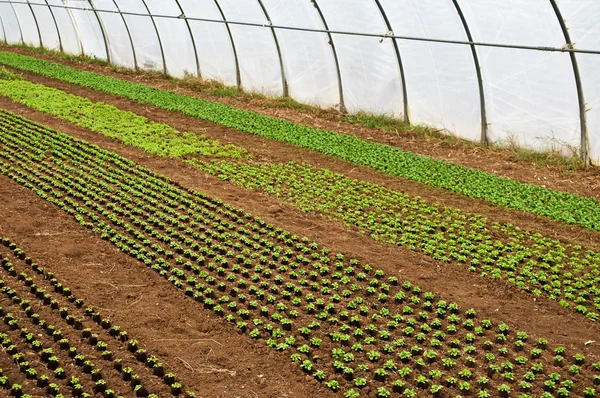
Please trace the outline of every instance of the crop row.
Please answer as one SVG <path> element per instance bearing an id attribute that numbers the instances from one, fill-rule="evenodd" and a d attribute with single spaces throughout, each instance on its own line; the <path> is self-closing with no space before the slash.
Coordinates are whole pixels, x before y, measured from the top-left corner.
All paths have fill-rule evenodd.
<path id="1" fill-rule="evenodd" d="M 70 289 L 57 280 L 53 274 L 35 262 L 16 244 L 5 237 L 0 237 L 1 268 L 0 293 L 0 345 L 22 375 L 6 386 L 14 396 L 67 396 L 88 397 L 98 394 L 104 397 L 122 396 L 117 390 L 140 397 L 156 397 L 168 394 L 181 395 L 183 387 L 174 374 L 166 372 L 158 357 L 148 352 L 138 340 L 130 337 L 128 333 L 81 299 L 76 297 Z M 185 396 L 192 397 L 196 395 L 189 390 Z M 164 383 L 161 388 L 160 378 Z"/>
<path id="2" fill-rule="evenodd" d="M 343 134 L 296 124 L 291 122 L 176 93 L 73 68 L 39 59 L 8 52 L 0 52 L 0 63 L 12 67 L 120 96 L 168 110 L 181 112 L 187 115 L 246 132 L 296 145 L 372 168 L 379 171 L 444 189 L 474 198 L 478 198 L 506 207 L 525 211 L 571 224 L 577 224 L 593 230 L 600 230 L 600 203 L 595 199 L 549 189 L 538 185 L 521 183 L 514 180 L 440 160 L 403 151 L 397 148 Z"/>
<path id="3" fill-rule="evenodd" d="M 480 272 L 482 276 L 498 279 L 502 278 L 537 296 L 546 296 L 596 322 L 600 317 L 600 253 L 572 244 L 565 244 L 537 233 L 532 233 L 510 224 L 503 225 L 476 214 L 465 213 L 456 208 L 444 207 L 374 184 L 301 163 L 292 162 L 285 164 L 216 160 L 209 162 L 193 159 L 190 163 L 208 173 L 249 189 L 259 189 L 277 197 L 307 212 L 317 212 L 342 221 L 348 225 L 356 227 L 373 238 L 424 253 L 439 261 L 457 263 L 472 272 Z"/>
<path id="4" fill-rule="evenodd" d="M 530 338 L 525 332 L 513 331 L 508 325 L 478 318 L 475 309 L 461 311 L 457 304 L 447 302 L 407 281 L 403 282 L 369 265 L 330 250 L 264 222 L 248 213 L 194 191 L 185 191 L 165 178 L 118 156 L 4 112 L 1 131 L 1 172 L 71 214 L 78 222 L 161 275 L 184 293 L 250 336 L 289 356 L 298 367 L 335 391 L 343 391 L 346 396 L 389 396 L 396 391 L 408 396 L 474 392 L 481 398 L 520 390 L 525 398 L 541 391 L 546 396 L 571 394 L 593 396 L 600 379 L 600 364 L 580 354 L 567 356 L 563 347 L 549 348 L 547 340 Z"/>
<path id="5" fill-rule="evenodd" d="M 494 278 L 503 278 L 537 296 L 543 295 L 593 320 L 598 320 L 600 308 L 600 254 L 520 229 L 511 225 L 500 225 L 475 214 L 466 214 L 454 208 L 438 206 L 367 182 L 351 179 L 327 170 L 292 162 L 286 165 L 276 164 L 265 164 L 249 161 L 242 163 L 227 160 L 208 162 L 197 159 L 187 160 L 191 163 L 206 172 L 250 189 L 260 189 L 276 196 L 305 211 L 322 213 L 339 219 L 368 233 L 373 238 L 420 251 L 438 260 L 466 265 L 470 271 Z M 128 119 L 141 117 L 109 106 L 113 116 L 105 119 L 103 112 L 94 112 L 98 107 L 107 106 L 51 88 L 19 80 L 0 80 L 0 93 L 36 109 L 47 112 L 79 125 L 104 133 L 110 128 L 118 129 L 128 124 Z M 140 140 L 133 138 L 126 143 L 145 149 L 143 132 Z M 136 130 L 127 130 L 130 137 L 135 137 Z M 190 152 L 176 150 L 180 157 Z M 168 156 L 177 156 L 173 151 Z M 239 157 L 233 152 L 230 157 Z"/>
<path id="6" fill-rule="evenodd" d="M 224 145 L 216 140 L 211 140 L 204 136 L 191 133 L 183 133 L 166 124 L 150 122 L 145 117 L 99 102 L 94 103 L 88 99 L 24 80 L 19 75 L 3 69 L 0 80 L 0 95 L 8 97 L 18 102 L 43 112 L 49 113 L 77 125 L 119 140 L 127 144 L 138 147 L 149 153 L 162 156 L 179 157 L 194 155 L 202 155 L 216 157 L 227 157 L 240 158 L 247 154 L 246 150 L 230 144 Z"/>

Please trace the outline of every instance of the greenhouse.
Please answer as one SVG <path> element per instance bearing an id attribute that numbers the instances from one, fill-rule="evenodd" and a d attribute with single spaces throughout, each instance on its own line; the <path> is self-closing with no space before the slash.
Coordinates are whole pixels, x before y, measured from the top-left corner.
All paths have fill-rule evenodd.
<path id="1" fill-rule="evenodd" d="M 600 57 L 600 0 L 0 0 L 0 396 L 22 398 L 45 397 L 144 398 L 173 397 L 401 398 L 494 397 L 509 398 L 600 397 Z"/>
<path id="2" fill-rule="evenodd" d="M 568 154 L 575 152 L 595 163 L 600 162 L 600 80 L 597 71 L 600 67 L 600 4 L 593 0 L 478 1 L 450 0 L 425 1 L 355 0 L 342 1 L 220 0 L 87 0 L 4 1 L 0 5 L 2 27 L 0 38 L 9 43 L 19 43 L 101 58 L 115 65 L 131 68 L 154 69 L 176 77 L 194 75 L 274 96 L 288 96 L 301 102 L 353 112 L 362 111 L 396 116 L 408 122 L 438 127 L 465 139 L 482 142 L 511 143 L 538 150 L 559 149 Z"/>

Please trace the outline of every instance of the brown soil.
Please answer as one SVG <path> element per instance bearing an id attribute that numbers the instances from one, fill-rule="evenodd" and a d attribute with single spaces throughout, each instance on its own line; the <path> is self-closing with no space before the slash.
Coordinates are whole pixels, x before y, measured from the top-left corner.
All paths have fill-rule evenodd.
<path id="1" fill-rule="evenodd" d="M 411 196 L 418 196 L 430 202 L 458 208 L 466 212 L 472 212 L 502 223 L 512 223 L 524 229 L 566 242 L 580 244 L 591 249 L 600 250 L 600 232 L 549 220 L 526 212 L 504 208 L 479 199 L 473 199 L 438 188 L 432 188 L 427 185 L 378 172 L 366 167 L 281 142 L 242 132 L 178 113 L 168 111 L 148 105 L 143 105 L 131 100 L 29 73 L 23 75 L 30 81 L 63 90 L 70 93 L 88 98 L 95 102 L 102 102 L 116 106 L 120 109 L 144 116 L 153 121 L 167 124 L 181 131 L 198 133 L 225 143 L 231 143 L 246 148 L 253 154 L 266 161 L 284 163 L 291 161 L 304 162 L 340 173 L 350 177 L 375 183 Z M 0 106 L 21 114 L 29 109 L 0 96 Z M 48 124 L 59 130 L 70 123 L 61 122 L 57 124 Z M 46 119 L 31 118 L 46 124 Z M 55 123 L 57 118 L 50 118 Z"/>
<path id="2" fill-rule="evenodd" d="M 167 370 L 176 373 L 186 387 L 205 397 L 282 397 L 333 396 L 328 390 L 312 379 L 305 379 L 290 363 L 286 355 L 280 355 L 245 336 L 237 333 L 223 321 L 201 307 L 142 264 L 122 254 L 109 243 L 102 241 L 53 205 L 41 200 L 32 192 L 15 184 L 3 175 L 0 179 L 0 204 L 0 234 L 11 238 L 33 258 L 55 274 L 58 279 L 80 297 L 140 341 L 148 351 L 158 356 Z M 8 358 L 0 357 L 0 366 L 5 365 Z M 60 318 L 54 313 L 54 321 Z"/>
<path id="3" fill-rule="evenodd" d="M 455 267 L 434 261 L 427 257 L 404 249 L 378 243 L 357 233 L 349 231 L 343 226 L 320 217 L 307 215 L 289 207 L 266 195 L 242 189 L 208 176 L 193 167 L 182 164 L 179 160 L 152 157 L 134 148 L 124 146 L 113 140 L 3 100 L 0 106 L 13 110 L 29 118 L 120 154 L 169 177 L 184 186 L 195 189 L 249 211 L 300 236 L 307 236 L 336 251 L 348 253 L 389 273 L 417 283 L 424 289 L 440 293 L 445 299 L 457 301 L 464 308 L 474 308 L 484 317 L 508 322 L 515 329 L 528 331 L 529 335 L 547 337 L 552 344 L 560 344 L 585 353 L 593 358 L 600 356 L 599 343 L 585 344 L 591 340 L 597 340 L 600 327 L 560 307 L 557 303 L 542 299 L 536 299 L 513 286 L 482 278 Z M 263 347 L 253 347 L 248 338 L 237 336 L 194 304 L 178 298 L 181 294 L 171 294 L 172 287 L 164 287 L 153 302 L 147 289 L 116 289 L 110 285 L 145 285 L 160 286 L 156 275 L 118 253 L 107 244 L 82 231 L 79 227 L 56 209 L 38 199 L 30 193 L 3 177 L 2 196 L 16 198 L 1 204 L 0 231 L 10 234 L 41 258 L 54 258 L 56 271 L 74 288 L 81 289 L 81 295 L 91 302 L 106 300 L 94 305 L 114 311 L 114 318 L 138 336 L 158 330 L 165 336 L 182 336 L 170 345 L 158 342 L 159 352 L 175 359 L 168 365 L 177 366 L 176 356 L 194 361 L 194 369 L 201 363 L 181 343 L 186 338 L 211 338 L 223 343 L 222 347 L 209 342 L 209 348 L 223 350 L 237 346 L 259 350 Z M 136 309 L 137 320 L 130 319 L 128 305 L 142 296 L 145 303 L 174 303 L 158 316 L 172 316 L 167 323 L 156 319 L 157 312 L 151 305 Z M 265 349 L 253 358 L 269 358 L 267 366 L 271 369 L 291 369 L 284 358 Z M 227 369 L 240 369 L 236 365 L 244 362 L 235 351 L 223 354 L 221 361 L 215 366 Z M 58 235 L 51 235 L 52 245 L 48 244 L 47 237 L 34 235 L 56 222 L 60 223 L 48 233 L 63 232 Z M 221 389 L 232 380 L 219 374 L 214 376 Z M 185 321 L 196 325 L 193 337 L 184 337 L 190 330 Z M 207 317 L 207 323 L 200 327 L 197 313 Z M 129 270 L 117 278 L 112 273 L 121 268 Z M 272 393 L 282 386 L 276 382 L 268 391 Z M 568 330 L 557 327 L 567 322 L 572 326 Z M 252 356 L 248 355 L 246 365 L 252 369 Z M 180 364 L 179 374 L 185 375 L 185 366 Z M 290 382 L 289 391 L 300 391 Z M 143 341 L 150 342 L 157 337 L 150 336 Z M 287 380 L 296 380 L 286 375 L 282 377 Z M 222 339 L 236 339 L 226 343 Z M 19 213 L 28 212 L 26 218 Z M 134 297 L 126 297 L 131 291 Z M 319 388 L 312 384 L 308 388 Z M 72 241 L 79 243 L 75 248 Z"/>
<path id="4" fill-rule="evenodd" d="M 600 168 L 596 167 L 571 171 L 562 166 L 552 165 L 540 166 L 519 159 L 508 151 L 460 143 L 452 144 L 440 139 L 419 137 L 414 133 L 403 131 L 386 131 L 338 121 L 336 111 L 322 111 L 309 113 L 293 109 L 266 107 L 262 99 L 249 100 L 245 99 L 213 96 L 186 88 L 176 80 L 168 79 L 156 74 L 147 73 L 133 74 L 113 71 L 111 68 L 83 62 L 76 62 L 37 54 L 25 49 L 0 46 L 0 49 L 37 57 L 81 69 L 95 72 L 189 95 L 288 120 L 298 123 L 352 135 L 398 147 L 404 150 L 423 155 L 431 156 L 528 183 L 536 184 L 563 191 L 572 192 L 600 199 Z"/>
<path id="5" fill-rule="evenodd" d="M 21 300 L 29 301 L 34 312 L 39 315 L 39 319 L 61 331 L 61 336 L 69 341 L 69 347 L 75 347 L 78 353 L 93 361 L 96 368 L 102 371 L 102 377 L 107 383 L 107 388 L 125 392 L 131 390 L 129 383 L 124 381 L 112 364 L 113 359 L 120 359 L 123 367 L 131 367 L 135 373 L 139 375 L 145 388 L 163 395 L 169 394 L 170 388 L 139 361 L 134 358 L 134 353 L 127 350 L 127 342 L 114 338 L 96 321 L 85 315 L 86 302 L 76 305 L 66 299 L 69 294 L 58 293 L 50 281 L 52 277 L 44 270 L 42 275 L 34 271 L 23 260 L 18 258 L 5 247 L 0 247 L 1 257 L 10 259 L 15 270 L 12 275 L 4 268 L 0 272 L 5 285 L 13 289 Z M 94 380 L 87 376 L 73 358 L 69 356 L 66 348 L 61 349 L 49 333 L 47 327 L 42 327 L 40 321 L 34 322 L 22 308 L 11 300 L 7 295 L 3 294 L 0 298 L 4 311 L 16 315 L 20 328 L 27 328 L 45 348 L 52 348 L 66 374 L 64 378 L 57 377 L 47 370 L 42 358 L 32 350 L 30 345 L 19 336 L 19 329 L 13 330 L 7 326 L 2 326 L 20 352 L 26 355 L 29 362 L 40 374 L 45 373 L 50 377 L 49 382 L 58 384 L 63 392 L 70 389 L 66 383 L 72 376 L 79 377 L 84 391 L 92 392 L 94 388 Z M 22 273 L 26 273 L 38 289 L 43 289 L 50 295 L 50 299 L 59 302 L 52 310 L 50 303 L 46 303 L 19 278 Z M 90 329 L 88 339 L 92 333 L 98 335 L 97 340 L 106 343 L 112 358 L 101 358 L 101 353 L 83 334 L 83 329 Z M 11 381 L 27 386 L 26 391 L 37 384 L 32 380 L 22 382 L 16 374 Z M 58 315 L 66 309 L 69 315 L 78 320 L 77 324 L 68 322 L 65 317 Z M 105 317 L 101 314 L 100 322 Z M 9 365 L 3 368 L 10 369 Z M 166 373 L 171 371 L 167 368 Z"/>

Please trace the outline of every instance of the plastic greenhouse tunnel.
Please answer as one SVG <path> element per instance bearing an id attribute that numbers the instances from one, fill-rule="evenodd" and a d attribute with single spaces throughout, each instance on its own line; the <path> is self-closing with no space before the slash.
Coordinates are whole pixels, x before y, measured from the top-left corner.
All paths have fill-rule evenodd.
<path id="1" fill-rule="evenodd" d="M 557 149 L 567 154 L 575 153 L 593 164 L 600 164 L 600 51 L 600 3 L 595 0 L 468 1 L 464 0 L 245 0 L 0 0 L 0 39 L 10 44 L 23 44 L 100 58 L 121 67 L 160 71 L 175 77 L 193 75 L 272 96 L 288 96 L 300 102 L 325 107 L 334 107 L 352 113 L 361 111 L 397 117 L 414 124 L 423 124 L 442 129 L 461 138 L 484 143 L 514 143 L 528 149 L 540 150 Z"/>

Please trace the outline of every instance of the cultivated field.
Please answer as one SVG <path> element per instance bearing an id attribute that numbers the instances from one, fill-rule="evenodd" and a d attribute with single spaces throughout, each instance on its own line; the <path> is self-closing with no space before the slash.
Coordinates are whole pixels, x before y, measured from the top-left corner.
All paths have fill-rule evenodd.
<path id="1" fill-rule="evenodd" d="M 199 93 L 157 76 L 119 72 L 102 66 L 4 48 L 0 53 L 0 336 L 0 388 L 12 396 L 57 396 L 350 397 L 591 397 L 600 396 L 600 176 L 596 169 L 567 170 L 562 166 L 543 166 L 516 160 L 505 151 L 475 147 L 349 124 L 326 113 L 309 116 L 301 109 L 270 107 L 254 102 Z"/>

